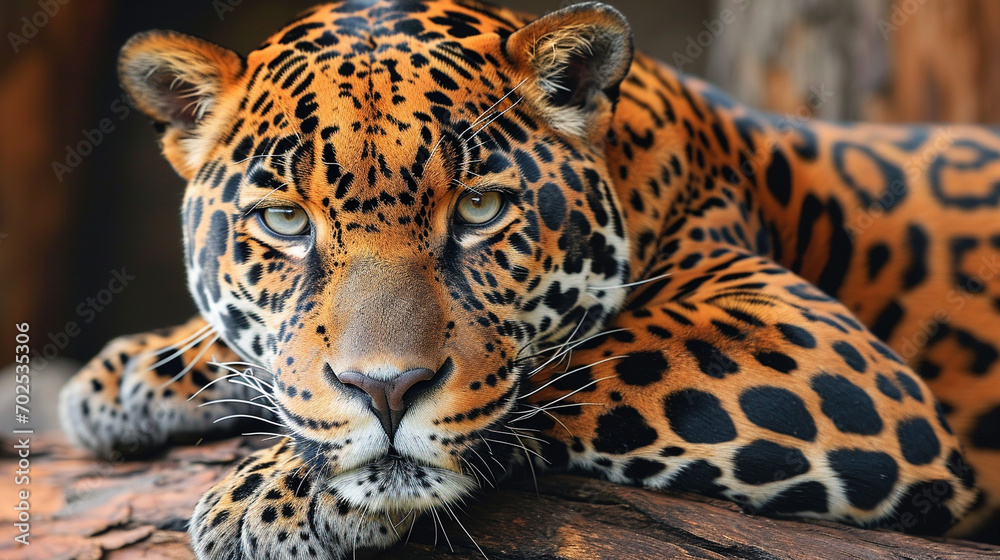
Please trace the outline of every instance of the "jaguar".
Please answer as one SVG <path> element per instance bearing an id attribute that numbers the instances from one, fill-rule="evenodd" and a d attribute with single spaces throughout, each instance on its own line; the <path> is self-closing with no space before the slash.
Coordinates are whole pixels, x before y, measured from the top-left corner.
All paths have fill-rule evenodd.
<path id="1" fill-rule="evenodd" d="M 66 432 L 75 442 L 103 455 L 140 456 L 170 444 L 234 433 L 245 416 L 268 422 L 276 443 L 251 455 L 201 498 L 189 525 L 199 558 L 345 558 L 393 547 L 421 515 L 450 515 L 467 496 L 505 476 L 569 471 L 651 489 L 698 493 L 735 502 L 748 512 L 997 541 L 1000 536 L 1000 266 L 1000 136 L 991 127 L 829 123 L 789 119 L 747 108 L 708 84 L 635 52 L 629 24 L 615 8 L 596 2 L 573 4 L 538 18 L 471 0 L 349 0 L 316 6 L 244 56 L 204 40 L 172 31 L 141 32 L 121 48 L 118 77 L 131 102 L 157 125 L 165 158 L 187 183 L 182 210 L 186 271 L 199 314 L 182 326 L 115 339 L 68 383 L 59 397 Z"/>

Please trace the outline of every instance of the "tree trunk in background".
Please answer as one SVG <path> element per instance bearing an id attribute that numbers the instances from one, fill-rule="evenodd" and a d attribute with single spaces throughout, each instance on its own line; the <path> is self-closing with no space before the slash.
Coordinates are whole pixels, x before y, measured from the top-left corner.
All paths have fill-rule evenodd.
<path id="1" fill-rule="evenodd" d="M 95 51 L 99 49 L 107 12 L 106 0 L 89 0 L 81 4 L 49 2 L 60 9 L 49 16 L 36 0 L 2 0 L 2 39 L 0 61 L 0 315 L 2 332 L 13 334 L 13 323 L 31 322 L 32 336 L 40 341 L 56 310 L 64 308 L 65 284 L 70 260 L 65 235 L 75 227 L 72 211 L 81 177 L 71 171 L 57 178 L 52 162 L 66 163 L 66 147 L 86 140 L 82 133 L 95 85 Z M 8 359 L 0 359 L 1 367 Z"/>
<path id="2" fill-rule="evenodd" d="M 995 57 L 1000 51 L 1000 4 L 994 0 L 959 0 L 944 2 L 921 0 L 814 0 L 792 3 L 782 0 L 755 0 L 716 40 L 709 54 L 708 78 L 747 104 L 771 111 L 830 119 L 893 122 L 923 121 L 1000 123 L 1000 66 Z M 719 11 L 733 6 L 735 0 L 715 0 Z"/>
<path id="3" fill-rule="evenodd" d="M 830 119 L 862 119 L 873 98 L 879 96 L 889 74 L 887 48 L 877 25 L 885 3 L 881 0 L 812 0 L 797 2 L 782 0 L 752 0 L 727 29 L 721 33 L 709 52 L 707 78 L 749 105 L 775 112 Z M 739 3 L 732 0 L 715 0 L 720 12 Z"/>
<path id="4" fill-rule="evenodd" d="M 888 121 L 922 121 L 1000 123 L 1000 61 L 996 58 L 1000 50 L 1000 4 L 994 0 L 970 0 L 922 3 L 916 11 L 908 3 L 916 0 L 895 0 L 886 18 L 889 41 L 893 48 L 892 87 L 886 97 L 882 112 L 872 116 Z"/>

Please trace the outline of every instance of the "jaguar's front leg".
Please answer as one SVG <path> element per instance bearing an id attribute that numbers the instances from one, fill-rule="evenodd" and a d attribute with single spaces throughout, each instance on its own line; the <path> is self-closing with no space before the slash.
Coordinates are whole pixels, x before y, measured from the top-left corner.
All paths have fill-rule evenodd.
<path id="1" fill-rule="evenodd" d="M 935 406 L 934 398 L 909 367 L 837 302 L 772 261 L 732 251 L 720 251 L 698 271 L 681 271 L 636 289 L 629 305 L 608 328 L 616 331 L 575 351 L 571 367 L 532 381 L 545 388 L 533 397 L 535 404 L 553 416 L 546 430 L 552 441 L 541 450 L 553 464 L 599 473 L 613 481 L 710 495 L 736 501 L 752 512 L 822 518 L 866 526 L 877 525 L 917 533 L 942 533 L 954 524 L 977 498 L 971 472 L 961 459 L 958 443 Z"/>
<path id="2" fill-rule="evenodd" d="M 240 361 L 213 330 L 200 316 L 181 326 L 118 338 L 112 341 L 63 387 L 60 396 L 60 411 L 65 433 L 74 441 L 102 455 L 134 456 L 153 451 L 172 441 L 195 441 L 200 438 L 223 435 L 234 430 L 236 423 L 230 421 L 216 422 L 220 418 L 232 415 L 266 416 L 270 412 L 252 403 L 260 403 L 260 394 L 254 387 L 267 388 L 254 378 L 241 378 L 234 371 L 214 364 Z M 234 376 L 235 384 L 219 378 L 224 376 Z"/>
<path id="3" fill-rule="evenodd" d="M 249 456 L 230 474 L 200 500 L 190 524 L 193 545 L 199 558 L 225 560 L 307 558 L 335 560 L 346 558 L 364 558 L 399 541 L 401 535 L 406 535 L 418 513 L 413 511 L 383 511 L 353 505 L 341 496 L 326 475 L 317 455 L 308 460 L 290 440 Z"/>

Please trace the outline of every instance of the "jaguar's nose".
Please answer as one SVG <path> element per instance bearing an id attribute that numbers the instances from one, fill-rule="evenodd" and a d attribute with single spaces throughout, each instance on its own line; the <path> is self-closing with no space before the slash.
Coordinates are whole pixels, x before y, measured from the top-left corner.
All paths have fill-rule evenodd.
<path id="1" fill-rule="evenodd" d="M 371 405 L 391 443 L 405 411 L 404 395 L 419 382 L 433 379 L 436 375 L 433 370 L 425 368 L 417 368 L 405 372 L 391 379 L 385 380 L 372 378 L 361 373 L 348 371 L 336 374 L 337 378 L 344 384 L 355 386 L 371 396 Z"/>

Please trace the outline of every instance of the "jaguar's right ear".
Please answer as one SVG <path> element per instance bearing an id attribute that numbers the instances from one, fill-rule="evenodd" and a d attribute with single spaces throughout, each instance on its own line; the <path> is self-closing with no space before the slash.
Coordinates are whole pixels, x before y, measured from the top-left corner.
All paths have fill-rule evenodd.
<path id="1" fill-rule="evenodd" d="M 534 82 L 534 88 L 540 93 L 531 100 L 552 127 L 565 133 L 582 137 L 603 138 L 618 95 L 620 85 L 630 70 L 634 52 L 632 31 L 625 17 L 613 7 L 596 1 L 572 5 L 544 16 L 526 25 L 509 36 L 505 50 L 511 58 L 529 71 L 528 81 Z"/>
<path id="2" fill-rule="evenodd" d="M 198 38 L 170 31 L 150 31 L 133 36 L 120 51 L 118 72 L 121 84 L 137 108 L 157 122 L 166 127 L 162 141 L 164 154 L 181 177 L 190 178 L 198 168 L 211 145 L 201 125 L 217 106 L 219 99 L 242 75 L 246 66 L 241 57 L 232 51 Z"/>

